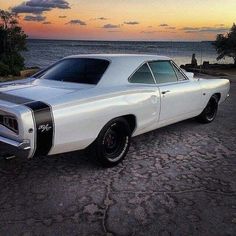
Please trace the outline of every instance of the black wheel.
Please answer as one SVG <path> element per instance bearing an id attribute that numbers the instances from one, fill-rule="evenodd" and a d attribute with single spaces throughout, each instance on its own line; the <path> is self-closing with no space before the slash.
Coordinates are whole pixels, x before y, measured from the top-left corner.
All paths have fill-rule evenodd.
<path id="1" fill-rule="evenodd" d="M 214 95 L 210 98 L 210 99 L 207 105 L 203 111 L 197 118 L 198 121 L 202 123 L 208 123 L 212 122 L 215 118 L 217 113 L 218 107 L 218 97 Z"/>
<path id="2" fill-rule="evenodd" d="M 129 149 L 131 136 L 131 133 L 129 125 L 125 119 L 123 118 L 116 118 L 111 121 L 107 124 L 105 126 L 101 131 L 98 136 L 96 140 L 92 145 L 92 148 L 96 156 L 102 165 L 107 167 L 111 167 L 116 165 L 122 161 L 126 155 Z"/>

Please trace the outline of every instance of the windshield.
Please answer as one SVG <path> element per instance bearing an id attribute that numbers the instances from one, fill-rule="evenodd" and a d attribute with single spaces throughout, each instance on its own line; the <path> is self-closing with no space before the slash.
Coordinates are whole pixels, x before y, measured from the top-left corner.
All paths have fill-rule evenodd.
<path id="1" fill-rule="evenodd" d="M 109 61 L 100 59 L 82 58 L 67 58 L 69 59 L 64 59 L 55 64 L 47 69 L 43 71 L 36 76 L 38 78 L 50 80 L 62 81 L 67 82 L 81 83 L 90 84 L 97 84 L 106 70 L 109 64 Z"/>

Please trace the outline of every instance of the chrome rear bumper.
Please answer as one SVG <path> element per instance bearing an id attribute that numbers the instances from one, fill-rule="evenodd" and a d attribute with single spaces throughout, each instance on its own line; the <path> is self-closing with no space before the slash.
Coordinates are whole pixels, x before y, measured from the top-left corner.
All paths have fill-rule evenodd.
<path id="1" fill-rule="evenodd" d="M 19 157 L 26 157 L 26 159 L 29 155 L 30 149 L 31 149 L 30 145 L 30 141 L 29 140 L 25 140 L 22 142 L 15 141 L 4 137 L 0 136 L 0 156 L 3 155 L 13 155 Z"/>

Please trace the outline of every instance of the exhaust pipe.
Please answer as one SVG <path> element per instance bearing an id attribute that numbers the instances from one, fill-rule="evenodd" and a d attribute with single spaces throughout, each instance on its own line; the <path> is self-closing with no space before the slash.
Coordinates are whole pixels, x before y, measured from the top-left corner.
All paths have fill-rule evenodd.
<path id="1" fill-rule="evenodd" d="M 16 156 L 11 154 L 5 153 L 6 154 L 1 154 L 0 159 L 3 160 L 10 160 L 15 158 Z"/>

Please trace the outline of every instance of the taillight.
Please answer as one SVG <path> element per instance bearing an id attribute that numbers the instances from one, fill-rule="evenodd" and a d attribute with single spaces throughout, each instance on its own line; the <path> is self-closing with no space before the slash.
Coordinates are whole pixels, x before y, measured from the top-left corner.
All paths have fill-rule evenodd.
<path id="1" fill-rule="evenodd" d="M 15 117 L 10 116 L 0 115 L 0 124 L 13 131 L 13 132 L 18 133 L 18 123 Z"/>

